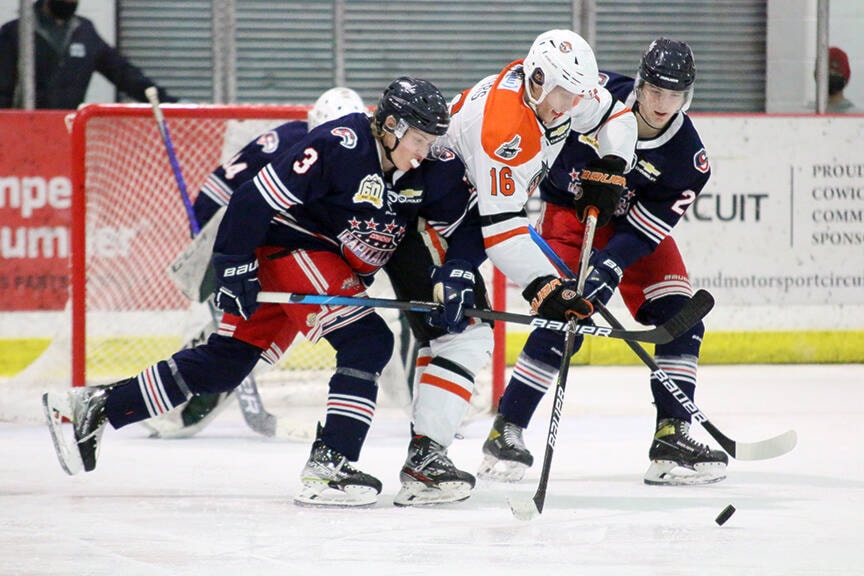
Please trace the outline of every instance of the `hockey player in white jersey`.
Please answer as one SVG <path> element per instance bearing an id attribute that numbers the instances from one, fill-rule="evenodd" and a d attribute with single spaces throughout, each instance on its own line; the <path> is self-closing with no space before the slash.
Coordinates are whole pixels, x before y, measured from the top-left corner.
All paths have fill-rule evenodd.
<path id="1" fill-rule="evenodd" d="M 576 296 L 576 280 L 559 278 L 556 270 L 531 239 L 525 205 L 529 197 L 537 188 L 572 130 L 595 144 L 599 158 L 591 165 L 594 171 L 619 176 L 632 165 L 636 138 L 636 121 L 630 110 L 599 85 L 598 68 L 592 49 L 582 37 L 570 30 L 550 30 L 538 36 L 525 59 L 513 62 L 497 75 L 487 77 L 459 95 L 451 105 L 452 123 L 447 135 L 449 145 L 464 162 L 470 180 L 476 188 L 486 251 L 492 263 L 523 290 L 523 295 L 535 311 L 546 317 L 563 319 L 572 314 L 581 317 L 589 316 L 593 310 L 587 302 Z M 613 212 L 620 198 L 602 185 L 587 189 L 574 207 L 581 216 L 588 205 L 595 205 L 604 215 Z"/>
<path id="2" fill-rule="evenodd" d="M 637 125 L 629 110 L 598 85 L 598 70 L 591 47 L 578 35 L 568 30 L 553 30 L 538 36 L 525 59 L 509 64 L 500 74 L 488 77 L 458 96 L 451 104 L 452 121 L 446 140 L 465 164 L 467 177 L 476 190 L 484 246 L 487 258 L 523 289 L 523 295 L 539 315 L 552 319 L 589 316 L 594 309 L 576 293 L 576 279 L 562 279 L 530 237 L 525 204 L 572 129 L 597 145 L 598 155 L 594 170 L 620 176 L 633 160 Z M 461 313 L 450 319 L 449 333 L 431 340 L 419 353 L 415 375 L 412 437 L 402 475 L 403 487 L 394 502 L 404 505 L 444 502 L 468 498 L 475 479 L 457 468 L 451 482 L 420 482 L 428 462 L 443 458 L 467 410 L 475 375 L 488 361 L 493 340 L 490 326 L 475 322 L 458 330 Z M 453 310 L 474 305 L 467 274 L 472 270 L 444 265 L 440 277 L 445 301 Z M 613 212 L 623 188 L 589 184 L 576 210 L 581 215 L 587 205 L 596 205 L 605 217 Z"/>

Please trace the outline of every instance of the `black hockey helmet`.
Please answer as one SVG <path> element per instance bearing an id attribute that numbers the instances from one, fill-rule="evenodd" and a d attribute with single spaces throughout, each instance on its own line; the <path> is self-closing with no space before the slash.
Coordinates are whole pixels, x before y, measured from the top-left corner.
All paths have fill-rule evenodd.
<path id="1" fill-rule="evenodd" d="M 694 83 L 696 70 L 691 49 L 685 42 L 672 40 L 661 37 L 652 42 L 648 49 L 643 55 L 638 72 L 641 79 L 660 88 L 678 91 L 688 90 Z"/>
<path id="2" fill-rule="evenodd" d="M 375 122 L 380 129 L 394 132 L 398 138 L 403 137 L 406 127 L 412 127 L 432 135 L 440 136 L 446 134 L 450 121 L 448 104 L 439 90 L 431 83 L 422 79 L 404 76 L 393 81 L 384 91 L 378 102 L 374 115 Z M 393 116 L 401 124 L 391 130 L 384 126 L 388 116 Z"/>

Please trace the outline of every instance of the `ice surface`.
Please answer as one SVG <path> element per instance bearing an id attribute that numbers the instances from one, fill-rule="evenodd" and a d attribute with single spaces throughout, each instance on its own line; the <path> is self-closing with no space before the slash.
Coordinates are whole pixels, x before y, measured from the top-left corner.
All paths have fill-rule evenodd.
<path id="1" fill-rule="evenodd" d="M 530 498 L 536 488 L 549 414 L 549 401 L 542 403 L 525 438 L 538 461 L 522 482 L 511 486 L 480 483 L 469 501 L 422 509 L 392 506 L 408 439 L 408 417 L 398 408 L 380 408 L 358 466 L 382 479 L 385 489 L 376 507 L 356 510 L 303 509 L 291 503 L 310 446 L 258 437 L 245 426 L 236 407 L 231 407 L 197 437 L 185 440 L 151 440 L 141 426 L 106 431 L 97 470 L 70 478 L 59 467 L 45 426 L 0 423 L 0 575 L 293 575 L 318 574 L 523 576 L 534 575 L 775 575 L 792 576 L 864 574 L 862 526 L 864 507 L 864 365 L 830 366 L 702 366 L 696 403 L 716 426 L 735 440 L 752 441 L 796 428 L 800 443 L 793 452 L 776 460 L 729 463 L 729 477 L 719 484 L 695 487 L 648 487 L 642 483 L 654 418 L 645 368 L 572 368 L 544 514 L 529 523 L 513 518 L 506 498 Z M 480 447 L 493 419 L 490 414 L 467 423 L 449 452 L 458 465 L 473 472 L 481 460 Z M 713 520 L 728 503 L 738 510 L 722 528 Z M 313 421 L 322 410 L 306 408 L 302 417 Z M 694 425 L 694 436 L 711 441 L 701 428 Z"/>

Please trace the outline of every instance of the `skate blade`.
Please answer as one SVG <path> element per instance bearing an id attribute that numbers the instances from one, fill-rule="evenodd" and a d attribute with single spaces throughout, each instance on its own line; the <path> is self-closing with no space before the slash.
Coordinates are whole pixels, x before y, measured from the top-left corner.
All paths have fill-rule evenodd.
<path id="1" fill-rule="evenodd" d="M 404 482 L 400 490 L 394 499 L 394 505 L 402 507 L 433 505 L 464 501 L 470 497 L 472 489 L 471 485 L 465 482 L 456 481 L 452 482 L 443 482 L 434 487 L 427 486 L 421 482 Z"/>
<path id="2" fill-rule="evenodd" d="M 295 505 L 309 507 L 353 508 L 358 507 L 371 507 L 377 503 L 378 492 L 373 487 L 356 485 L 349 485 L 341 489 L 332 488 L 326 480 L 310 479 L 303 479 L 303 489 L 295 497 L 293 501 Z"/>
<path id="3" fill-rule="evenodd" d="M 719 482 L 726 478 L 726 465 L 719 463 L 712 463 L 696 464 L 693 470 L 683 467 L 672 461 L 653 461 L 646 472 L 643 479 L 646 485 L 665 486 L 705 485 Z"/>
<path id="4" fill-rule="evenodd" d="M 45 393 L 42 398 L 43 408 L 46 420 L 60 465 L 65 472 L 70 475 L 78 474 L 85 468 L 73 434 L 73 444 L 68 443 L 64 432 L 63 423 L 64 418 L 72 422 L 72 412 L 68 394 Z"/>
<path id="5" fill-rule="evenodd" d="M 500 460 L 492 456 L 486 455 L 481 463 L 480 467 L 477 474 L 478 478 L 492 481 L 513 483 L 521 481 L 529 467 L 522 463 L 517 462 Z"/>

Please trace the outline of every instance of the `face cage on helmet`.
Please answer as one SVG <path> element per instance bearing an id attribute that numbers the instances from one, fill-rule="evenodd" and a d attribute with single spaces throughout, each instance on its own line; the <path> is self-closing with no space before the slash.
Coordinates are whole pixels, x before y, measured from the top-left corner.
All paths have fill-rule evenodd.
<path id="1" fill-rule="evenodd" d="M 634 84 L 634 91 L 636 94 L 636 100 L 640 102 L 641 96 L 641 90 L 645 83 L 662 90 L 669 90 L 675 92 L 685 92 L 685 96 L 682 104 L 678 111 L 681 112 L 686 112 L 691 105 L 694 91 L 694 83 L 689 86 L 685 91 L 676 91 L 658 86 L 643 78 L 639 72 L 637 72 Z"/>

